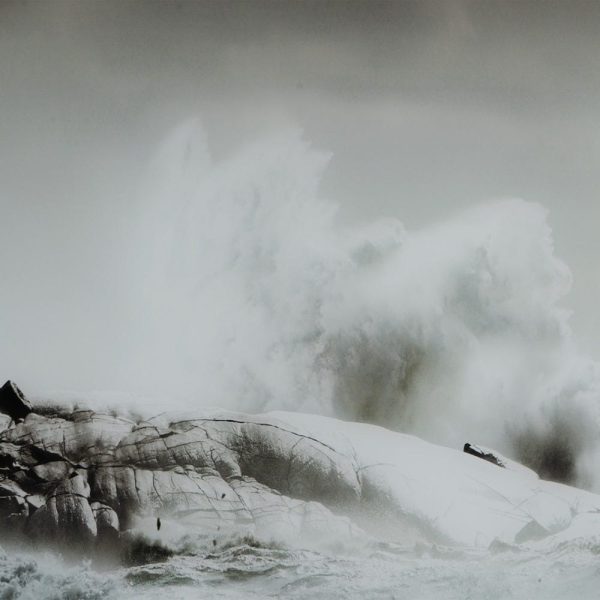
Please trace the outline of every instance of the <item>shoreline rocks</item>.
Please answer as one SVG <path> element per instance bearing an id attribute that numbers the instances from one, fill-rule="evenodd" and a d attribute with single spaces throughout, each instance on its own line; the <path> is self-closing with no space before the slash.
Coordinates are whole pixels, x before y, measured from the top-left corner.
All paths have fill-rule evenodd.
<path id="1" fill-rule="evenodd" d="M 116 415 L 87 410 L 37 412 L 34 406 L 24 418 L 10 416 L 0 422 L 0 540 L 11 538 L 59 550 L 69 556 L 129 557 L 128 545 L 144 545 L 149 540 L 152 556 L 169 555 L 157 550 L 162 542 L 194 536 L 205 539 L 207 546 L 230 533 L 314 548 L 379 539 L 404 544 L 429 542 L 472 547 L 525 543 L 533 537 L 550 537 L 569 528 L 581 515 L 595 522 L 600 535 L 600 495 L 540 479 L 534 473 L 499 455 L 505 468 L 457 450 L 436 446 L 418 438 L 370 425 L 296 413 L 249 415 L 220 411 L 179 414 L 167 413 L 138 423 Z M 21 407 L 22 394 L 9 396 Z M 18 414 L 10 404 L 5 410 Z"/>
<path id="2" fill-rule="evenodd" d="M 9 530 L 39 545 L 54 547 L 69 554 L 91 554 L 98 548 L 114 547 L 126 531 L 147 531 L 146 521 L 161 517 L 199 534 L 227 527 L 264 535 L 282 536 L 291 540 L 309 538 L 352 539 L 363 534 L 348 518 L 334 514 L 319 501 L 340 507 L 356 505 L 360 492 L 355 471 L 351 463 L 320 442 L 269 423 L 236 420 L 231 418 L 191 418 L 136 423 L 123 418 L 86 410 L 73 412 L 69 417 L 37 414 L 34 410 L 21 419 L 11 420 L 0 434 L 0 532 Z"/>

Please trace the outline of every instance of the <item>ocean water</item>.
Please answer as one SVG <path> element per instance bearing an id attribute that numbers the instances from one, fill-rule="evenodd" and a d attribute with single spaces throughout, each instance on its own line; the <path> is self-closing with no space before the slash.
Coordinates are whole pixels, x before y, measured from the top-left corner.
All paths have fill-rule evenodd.
<path id="1" fill-rule="evenodd" d="M 425 599 L 464 600 L 468 598 L 531 599 L 597 598 L 600 581 L 599 545 L 573 544 L 547 552 L 524 549 L 501 549 L 494 551 L 464 550 L 425 545 L 408 547 L 374 544 L 357 552 L 339 551 L 323 553 L 275 546 L 240 544 L 175 556 L 164 562 L 106 571 L 99 570 L 89 563 L 67 564 L 54 555 L 11 552 L 2 554 L 0 560 L 0 598 L 41 600 L 110 599 L 189 599 L 206 598 L 230 600 L 248 598 L 292 598 L 312 600 L 338 598 Z"/>

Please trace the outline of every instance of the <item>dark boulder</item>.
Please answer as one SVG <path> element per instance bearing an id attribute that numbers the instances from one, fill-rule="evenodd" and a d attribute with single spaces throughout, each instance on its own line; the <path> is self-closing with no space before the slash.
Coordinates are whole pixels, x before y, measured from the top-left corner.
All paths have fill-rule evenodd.
<path id="1" fill-rule="evenodd" d="M 11 381 L 7 381 L 0 389 L 0 413 L 8 415 L 14 420 L 23 419 L 32 411 L 32 405 L 15 383 Z"/>
<path id="2" fill-rule="evenodd" d="M 470 454 L 477 457 L 503 468 L 505 467 L 504 463 L 495 455 L 491 452 L 487 451 L 484 449 L 469 443 L 465 443 L 463 449 L 464 453 Z"/>

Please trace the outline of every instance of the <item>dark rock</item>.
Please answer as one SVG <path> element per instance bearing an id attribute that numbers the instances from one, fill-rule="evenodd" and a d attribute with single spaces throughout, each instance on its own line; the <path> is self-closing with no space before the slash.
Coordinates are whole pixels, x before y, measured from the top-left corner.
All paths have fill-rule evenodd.
<path id="1" fill-rule="evenodd" d="M 469 443 L 465 443 L 463 449 L 464 453 L 470 454 L 477 457 L 503 468 L 505 467 L 504 463 L 495 455 Z"/>
<path id="2" fill-rule="evenodd" d="M 32 405 L 15 383 L 11 381 L 7 381 L 0 389 L 0 412 L 9 416 L 14 420 L 22 419 L 32 412 Z"/>

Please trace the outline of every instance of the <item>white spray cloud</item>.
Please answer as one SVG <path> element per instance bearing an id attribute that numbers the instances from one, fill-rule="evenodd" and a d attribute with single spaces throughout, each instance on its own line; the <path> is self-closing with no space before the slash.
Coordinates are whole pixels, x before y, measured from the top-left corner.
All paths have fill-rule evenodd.
<path id="1" fill-rule="evenodd" d="M 178 396 L 185 402 L 250 410 L 291 409 L 369 421 L 419 434 L 435 442 L 457 446 L 469 439 L 520 457 L 550 476 L 596 485 L 590 466 L 597 451 L 599 372 L 597 365 L 578 355 L 568 325 L 568 313 L 558 305 L 570 285 L 570 271 L 554 254 L 551 232 L 542 206 L 512 199 L 479 206 L 457 217 L 416 232 L 407 232 L 395 218 L 356 228 L 336 226 L 334 206 L 319 198 L 319 180 L 330 157 L 314 149 L 294 130 L 249 145 L 219 164 L 212 161 L 200 125 L 189 121 L 172 134 L 157 155 L 144 189 L 143 219 L 136 237 L 139 250 L 131 285 L 143 290 L 132 333 L 133 374 L 159 395 Z"/>

